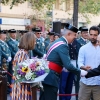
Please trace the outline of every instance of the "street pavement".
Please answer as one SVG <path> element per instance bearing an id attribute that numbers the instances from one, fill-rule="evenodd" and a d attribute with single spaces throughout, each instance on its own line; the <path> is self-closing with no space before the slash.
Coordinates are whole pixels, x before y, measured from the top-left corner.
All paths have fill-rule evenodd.
<path id="1" fill-rule="evenodd" d="M 75 87 L 73 85 L 73 89 L 72 94 L 76 93 L 75 92 Z M 37 100 L 39 100 L 39 91 L 37 91 Z M 7 97 L 7 100 L 11 100 L 9 94 Z M 71 100 L 75 100 L 75 96 L 72 96 Z M 59 96 L 58 99 L 56 100 L 59 100 Z"/>

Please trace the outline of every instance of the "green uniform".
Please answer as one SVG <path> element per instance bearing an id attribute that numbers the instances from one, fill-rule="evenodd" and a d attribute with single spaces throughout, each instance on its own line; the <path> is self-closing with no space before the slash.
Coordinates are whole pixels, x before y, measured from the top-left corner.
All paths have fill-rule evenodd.
<path id="1" fill-rule="evenodd" d="M 0 40 L 1 53 L 2 56 L 1 57 L 2 61 L 1 59 L 1 66 L 3 64 L 3 60 L 6 59 L 8 61 L 7 64 L 8 66 L 9 64 L 8 58 L 11 57 L 11 52 L 6 42 L 4 42 Z"/>
<path id="2" fill-rule="evenodd" d="M 39 58 L 44 57 L 42 56 L 46 53 L 44 41 L 43 42 L 42 38 L 38 38 L 40 39 L 36 39 L 36 44 L 34 49 L 33 50 L 33 56 L 36 57 L 37 56 Z"/>
<path id="3" fill-rule="evenodd" d="M 18 50 L 18 46 L 19 42 L 10 38 L 7 42 L 8 45 L 10 49 L 12 58 L 14 58 L 15 55 Z"/>

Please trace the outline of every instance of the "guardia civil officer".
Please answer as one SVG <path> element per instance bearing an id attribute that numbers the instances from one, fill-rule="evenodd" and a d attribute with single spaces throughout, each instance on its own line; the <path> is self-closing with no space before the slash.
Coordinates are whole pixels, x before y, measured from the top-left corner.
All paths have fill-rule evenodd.
<path id="1" fill-rule="evenodd" d="M 9 62 L 11 61 L 12 57 L 11 56 L 11 52 L 9 47 L 5 41 L 6 41 L 6 35 L 7 31 L 5 30 L 0 30 L 0 41 L 1 55 L 1 65 L 2 67 L 5 63 L 8 68 L 6 69 L 9 70 Z M 8 91 L 6 92 L 10 93 L 10 88 L 8 86 Z M 8 82 L 9 80 L 9 75 L 8 77 Z"/>
<path id="2" fill-rule="evenodd" d="M 16 39 L 16 30 L 15 29 L 11 29 L 8 31 L 10 38 L 7 42 L 8 45 L 10 49 L 12 58 L 13 59 L 15 55 L 18 50 L 18 45 L 19 43 Z"/>
<path id="3" fill-rule="evenodd" d="M 49 36 L 45 39 L 44 43 L 45 43 L 46 52 L 47 51 L 47 47 L 50 46 L 48 45 L 54 41 L 54 36 L 55 32 L 49 32 L 47 35 Z"/>
<path id="4" fill-rule="evenodd" d="M 39 28 L 33 28 L 32 30 L 36 36 L 36 41 L 35 48 L 33 50 L 33 56 L 36 57 L 37 56 L 39 58 L 43 57 L 46 52 L 45 47 L 44 41 L 41 36 L 41 29 Z"/>
<path id="5" fill-rule="evenodd" d="M 11 75 L 13 72 L 12 68 L 13 66 L 12 67 L 13 59 L 15 55 L 18 50 L 18 45 L 19 43 L 16 38 L 16 30 L 14 29 L 10 29 L 8 32 L 10 37 L 9 40 L 6 41 L 8 45 L 11 52 L 11 55 L 12 59 L 9 63 L 9 67 L 8 71 Z M 12 77 L 10 76 L 8 76 L 9 85 L 10 84 L 11 84 Z"/>
<path id="6" fill-rule="evenodd" d="M 81 32 L 81 37 L 78 39 L 77 40 L 81 45 L 82 46 L 89 42 L 88 38 L 89 40 L 88 29 L 88 28 L 84 26 L 85 27 L 80 27 L 79 29 Z"/>
<path id="7" fill-rule="evenodd" d="M 44 92 L 42 95 L 41 93 L 40 100 L 57 100 L 57 95 L 59 84 L 60 76 L 61 70 L 62 72 L 63 67 L 69 71 L 74 73 L 75 74 L 79 75 L 80 74 L 80 70 L 73 65 L 71 64 L 69 54 L 68 43 L 70 43 L 76 38 L 76 34 L 78 30 L 77 28 L 69 24 L 66 24 L 64 29 L 63 32 L 64 36 L 58 39 L 52 43 L 47 53 L 46 57 L 49 62 L 49 67 L 50 71 L 48 75 L 46 77 L 43 82 L 43 86 Z"/>
<path id="8" fill-rule="evenodd" d="M 68 71 L 64 68 L 61 74 L 60 83 L 59 94 L 71 94 L 72 93 L 73 81 L 75 82 L 75 92 L 78 93 L 79 87 L 79 82 L 80 76 L 78 79 L 78 76 L 76 76 L 72 73 Z M 70 59 L 72 64 L 77 67 L 78 52 L 81 46 L 80 43 L 79 44 L 76 38 L 72 43 L 68 44 L 69 48 L 69 53 Z M 71 96 L 60 96 L 59 99 L 62 100 L 70 100 L 71 98 Z M 79 98 L 77 97 L 76 97 L 77 99 Z"/>

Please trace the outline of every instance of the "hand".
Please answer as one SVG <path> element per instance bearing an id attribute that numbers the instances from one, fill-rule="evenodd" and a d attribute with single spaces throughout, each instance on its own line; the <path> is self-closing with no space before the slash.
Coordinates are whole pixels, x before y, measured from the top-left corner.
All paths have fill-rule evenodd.
<path id="1" fill-rule="evenodd" d="M 91 66 L 86 66 L 85 69 L 88 70 L 92 69 Z"/>
<path id="2" fill-rule="evenodd" d="M 44 60 L 46 56 L 46 55 L 45 53 L 43 56 Z"/>
<path id="3" fill-rule="evenodd" d="M 11 57 L 8 57 L 7 62 L 9 62 L 13 59 Z"/>
<path id="4" fill-rule="evenodd" d="M 88 72 L 83 70 L 81 70 L 81 77 L 85 77 L 83 76 L 87 75 Z"/>

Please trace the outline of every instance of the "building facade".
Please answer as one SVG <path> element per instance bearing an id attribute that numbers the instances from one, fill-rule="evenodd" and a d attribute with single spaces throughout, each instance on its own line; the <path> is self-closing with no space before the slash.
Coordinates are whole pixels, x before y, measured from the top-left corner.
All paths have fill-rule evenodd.
<path id="1" fill-rule="evenodd" d="M 71 23 L 73 22 L 73 0 L 66 0 L 66 2 L 60 2 L 63 0 L 56 0 L 56 2 L 53 7 L 53 21 L 61 21 L 62 23 L 66 22 Z M 93 25 L 98 25 L 100 22 L 100 14 L 97 16 L 96 14 L 95 16 L 91 14 L 88 14 L 90 23 L 87 23 L 87 21 L 85 17 L 84 18 L 82 14 L 79 14 L 78 17 L 78 27 L 83 26 L 91 27 Z"/>
<path id="2" fill-rule="evenodd" d="M 33 18 L 34 14 L 35 16 L 37 12 L 36 12 L 31 8 L 31 4 L 28 2 L 24 2 L 26 3 L 19 4 L 15 4 L 11 10 L 10 8 L 10 4 L 6 5 L 3 5 L 1 2 L 0 7 L 0 29 L 4 29 L 8 30 L 9 29 L 13 29 L 13 28 L 17 30 L 25 30 L 25 27 L 29 25 L 31 25 L 35 23 L 35 25 L 41 27 L 41 28 L 43 32 L 45 28 L 45 24 L 43 19 L 39 19 L 38 21 L 38 19 L 34 21 Z"/>

